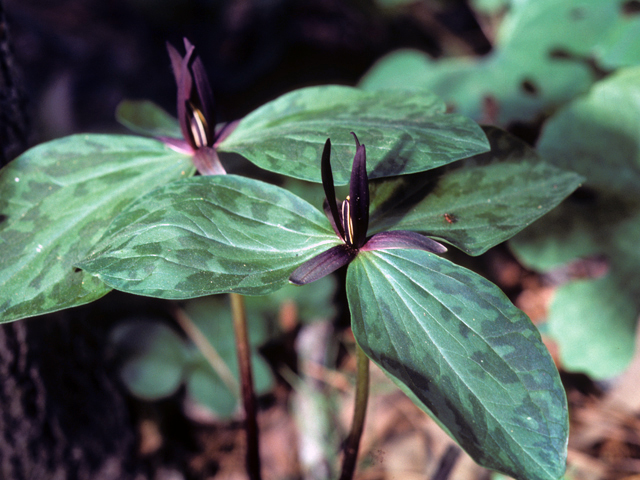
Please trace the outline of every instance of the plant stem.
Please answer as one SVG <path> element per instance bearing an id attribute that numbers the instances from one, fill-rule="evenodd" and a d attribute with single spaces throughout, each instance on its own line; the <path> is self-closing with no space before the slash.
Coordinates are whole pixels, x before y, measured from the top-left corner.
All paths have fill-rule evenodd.
<path id="1" fill-rule="evenodd" d="M 241 384 L 241 392 L 245 413 L 245 427 L 247 438 L 246 465 L 248 475 L 251 480 L 261 480 L 261 475 L 260 471 L 259 438 L 256 411 L 256 401 L 253 386 L 253 378 L 251 364 L 251 355 L 249 343 L 244 299 L 240 294 L 231 293 L 230 297 L 232 314 L 235 334 Z"/>
<path id="2" fill-rule="evenodd" d="M 216 373 L 231 392 L 238 398 L 240 394 L 240 388 L 237 381 L 229 369 L 227 365 L 206 337 L 184 310 L 177 307 L 172 311 L 177 322 L 212 367 Z"/>
<path id="3" fill-rule="evenodd" d="M 342 469 L 340 480 L 351 480 L 354 474 L 356 465 L 360 441 L 364 425 L 369 393 L 369 359 L 356 342 L 356 350 L 357 372 L 354 413 L 350 434 L 345 445 Z"/>

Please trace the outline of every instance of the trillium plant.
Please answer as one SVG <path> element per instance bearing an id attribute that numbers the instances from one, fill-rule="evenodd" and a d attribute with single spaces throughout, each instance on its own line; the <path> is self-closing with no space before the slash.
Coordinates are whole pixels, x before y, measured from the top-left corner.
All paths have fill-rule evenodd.
<path id="1" fill-rule="evenodd" d="M 371 93 L 348 87 L 324 86 L 293 90 L 230 124 L 216 127 L 214 102 L 203 65 L 187 40 L 185 56 L 168 47 L 178 87 L 178 121 L 149 102 L 124 102 L 116 114 L 122 123 L 147 136 L 78 134 L 39 145 L 24 153 L 0 172 L 0 320 L 6 322 L 88 303 L 115 289 L 133 294 L 179 300 L 224 293 L 231 294 L 238 337 L 243 340 L 242 295 L 266 295 L 290 284 L 304 285 L 330 274 L 344 275 L 359 368 L 354 421 L 344 453 L 342 478 L 352 478 L 366 406 L 369 361 L 374 362 L 480 464 L 520 479 L 558 479 L 565 473 L 568 430 L 567 401 L 556 369 L 533 323 L 494 285 L 477 274 L 450 261 L 444 243 L 470 255 L 478 255 L 503 242 L 563 201 L 580 183 L 582 177 L 547 164 L 527 145 L 502 130 L 481 127 L 461 115 L 446 112 L 444 104 L 430 92 L 389 90 Z M 247 462 L 251 478 L 260 478 L 250 370 L 241 368 L 249 441 Z M 233 152 L 282 179 L 278 185 L 240 175 L 224 173 Z M 315 206 L 292 192 L 320 183 L 324 186 L 325 206 Z M 349 183 L 349 195 L 341 203 L 336 200 L 336 190 Z"/>

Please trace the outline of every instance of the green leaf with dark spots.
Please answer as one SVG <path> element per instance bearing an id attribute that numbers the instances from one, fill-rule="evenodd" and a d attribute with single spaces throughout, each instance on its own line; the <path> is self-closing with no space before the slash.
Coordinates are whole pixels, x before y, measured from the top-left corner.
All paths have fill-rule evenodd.
<path id="1" fill-rule="evenodd" d="M 514 307 L 497 287 L 479 276 L 431 253 L 415 250 L 364 251 L 349 265 L 346 284 L 355 338 L 366 354 L 420 403 L 479 464 L 524 480 L 555 480 L 563 474 L 566 464 L 568 425 L 566 397 L 556 368 L 535 327 L 521 311 Z"/>
<path id="2" fill-rule="evenodd" d="M 371 197 L 372 201 L 369 234 L 390 229 L 405 229 L 417 231 L 447 242 L 472 255 L 478 255 L 509 238 L 557 206 L 562 200 L 579 186 L 582 179 L 580 175 L 562 170 L 540 159 L 534 150 L 515 137 L 499 129 L 488 127 L 485 131 L 491 145 L 491 151 L 427 172 L 371 182 Z"/>
<path id="3" fill-rule="evenodd" d="M 391 87 L 428 89 L 438 95 L 455 111 L 468 116 L 480 122 L 507 125 L 517 122 L 533 122 L 584 92 L 604 73 L 600 68 L 607 70 L 620 65 L 637 65 L 640 61 L 637 37 L 638 25 L 629 25 L 637 16 L 623 14 L 623 5 L 632 2 L 604 0 L 539 0 L 513 2 L 501 21 L 490 53 L 478 58 L 464 56 L 432 60 L 423 52 L 415 50 L 402 50 L 391 53 L 377 62 L 361 81 L 361 86 L 368 90 Z"/>
<path id="4" fill-rule="evenodd" d="M 176 153 L 155 140 L 132 136 L 98 135 L 76 135 L 45 143 L 29 150 L 0 171 L 0 323 L 54 311 L 91 302 L 111 290 L 99 280 L 75 268 L 76 263 L 82 260 L 102 235 L 115 216 L 137 197 L 160 185 L 194 174 L 190 157 Z"/>
<path id="5" fill-rule="evenodd" d="M 161 187 L 124 210 L 115 220 L 96 248 L 79 266 L 118 290 L 155 297 L 178 299 L 228 292 L 258 295 L 277 290 L 288 283 L 288 277 L 295 268 L 324 250 L 340 243 L 323 213 L 284 189 L 255 180 L 233 175 L 218 175 L 187 179 Z"/>
<path id="6" fill-rule="evenodd" d="M 574 369 L 597 378 L 617 376 L 634 353 L 632 338 L 640 308 L 640 145 L 640 66 L 620 70 L 594 85 L 589 94 L 576 100 L 557 112 L 544 126 L 537 148 L 545 158 L 559 167 L 572 169 L 585 176 L 584 186 L 573 194 L 555 210 L 529 227 L 510 241 L 510 246 L 521 262 L 532 268 L 549 272 L 551 277 L 567 279 L 567 272 L 576 271 L 575 267 L 588 266 L 595 256 L 596 263 L 608 266 L 607 277 L 588 281 L 569 278 L 570 283 L 560 288 L 549 313 L 550 330 L 560 347 L 560 355 L 566 369 Z M 588 276 L 596 276 L 605 272 L 580 268 Z"/>
<path id="7" fill-rule="evenodd" d="M 150 101 L 140 101 L 124 100 L 118 106 L 116 112 L 116 119 L 123 125 L 134 132 L 144 135 L 155 137 L 161 137 L 182 138 L 182 133 L 177 119 L 173 117 L 159 106 Z"/>
<path id="8" fill-rule="evenodd" d="M 236 129 L 218 146 L 218 150 L 239 153 L 266 170 L 308 181 L 321 182 L 320 157 L 326 138 L 331 137 L 333 174 L 336 184 L 343 185 L 348 182 L 355 150 L 350 132 L 355 132 L 367 149 L 367 160 L 370 179 L 428 170 L 487 150 L 488 144 L 480 127 L 472 121 L 457 114 L 446 113 L 444 103 L 428 92 L 381 91 L 369 92 L 342 86 L 321 86 L 297 90 L 282 96 L 256 110 L 241 120 Z"/>
<path id="9" fill-rule="evenodd" d="M 589 187 L 601 192 L 613 195 L 627 196 L 638 201 L 640 197 L 640 135 L 637 128 L 640 123 L 640 67 L 621 70 L 602 81 L 595 84 L 588 95 L 578 99 L 556 113 L 545 125 L 538 143 L 538 150 L 557 166 L 575 171 L 585 176 Z"/>

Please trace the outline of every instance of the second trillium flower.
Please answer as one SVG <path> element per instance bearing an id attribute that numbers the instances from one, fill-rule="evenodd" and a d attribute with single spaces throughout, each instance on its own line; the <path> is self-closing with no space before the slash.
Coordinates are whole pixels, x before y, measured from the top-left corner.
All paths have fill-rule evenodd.
<path id="1" fill-rule="evenodd" d="M 322 181 L 326 197 L 324 204 L 324 210 L 336 233 L 344 243 L 329 249 L 304 263 L 292 273 L 289 280 L 294 284 L 303 285 L 319 279 L 348 264 L 362 251 L 389 249 L 418 249 L 442 254 L 448 250 L 441 244 L 416 232 L 403 230 L 381 232 L 369 237 L 367 235 L 370 205 L 368 179 L 366 168 L 366 146 L 360 144 L 356 135 L 352 131 L 356 144 L 356 152 L 351 173 L 349 194 L 345 200 L 338 204 L 335 194 L 335 189 L 330 162 L 331 142 L 327 138 L 322 155 L 321 166 Z"/>
<path id="2" fill-rule="evenodd" d="M 220 142 L 231 132 L 233 124 L 226 124 L 220 128 L 216 129 L 215 105 L 211 88 L 202 62 L 199 56 L 195 55 L 195 47 L 185 37 L 184 42 L 186 52 L 183 57 L 172 45 L 167 44 L 168 51 L 177 85 L 177 113 L 183 139 L 161 138 L 165 143 L 176 150 L 193 154 L 193 163 L 202 175 L 222 174 L 226 173 L 218 157 L 215 147 Z"/>

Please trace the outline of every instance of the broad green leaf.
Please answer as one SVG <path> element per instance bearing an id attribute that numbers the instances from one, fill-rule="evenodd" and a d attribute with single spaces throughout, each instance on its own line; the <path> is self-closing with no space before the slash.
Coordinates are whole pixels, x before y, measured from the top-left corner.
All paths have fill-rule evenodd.
<path id="1" fill-rule="evenodd" d="M 619 35 L 616 30 L 629 21 L 623 10 L 624 0 L 594 0 L 587 2 L 580 0 L 527 0 L 513 2 L 498 31 L 493 52 L 479 59 L 451 58 L 435 61 L 429 60 L 425 55 L 413 51 L 411 65 L 417 69 L 401 70 L 395 68 L 408 64 L 407 52 L 392 53 L 378 62 L 364 77 L 361 86 L 368 90 L 387 88 L 407 79 L 401 88 L 420 88 L 429 90 L 440 96 L 451 108 L 482 123 L 496 123 L 504 126 L 515 121 L 529 122 L 586 91 L 597 78 L 596 71 L 587 59 L 603 54 L 610 37 Z M 640 60 L 640 50 L 627 45 L 624 60 L 627 64 L 637 64 Z"/>
<path id="2" fill-rule="evenodd" d="M 640 21 L 637 15 L 630 15 L 626 18 L 623 18 L 621 22 L 617 23 L 610 33 L 607 39 L 605 39 L 596 51 L 598 61 L 604 68 L 612 70 L 617 68 L 634 66 L 640 63 Z"/>
<path id="3" fill-rule="evenodd" d="M 640 67 L 621 70 L 614 75 L 594 85 L 588 95 L 571 103 L 548 121 L 541 135 L 538 148 L 542 155 L 559 167 L 570 169 L 584 175 L 587 179 L 586 185 L 602 192 L 640 199 Z"/>
<path id="4" fill-rule="evenodd" d="M 500 27 L 496 41 L 499 45 L 513 49 L 523 53 L 528 49 L 535 48 L 531 52 L 532 56 L 547 55 L 555 49 L 560 49 L 570 54 L 585 56 L 591 54 L 598 41 L 608 35 L 609 30 L 616 22 L 621 20 L 623 15 L 621 7 L 625 0 L 567 0 L 560 2 L 553 0 L 525 0 L 512 3 L 510 10 Z"/>
<path id="5" fill-rule="evenodd" d="M 580 190 L 549 215 L 534 224 L 512 240 L 511 246 L 520 259 L 532 267 L 544 270 L 581 256 L 605 253 L 614 258 L 616 248 L 614 234 L 619 224 L 638 214 L 640 203 L 640 117 L 640 67 L 621 71 L 594 86 L 589 95 L 574 101 L 549 120 L 543 130 L 539 143 L 539 151 L 556 166 L 574 170 L 585 176 L 585 189 Z"/>
<path id="6" fill-rule="evenodd" d="M 187 395 L 197 403 L 206 407 L 222 419 L 230 419 L 238 412 L 239 406 L 237 394 L 230 391 L 228 387 L 215 373 L 209 364 L 202 360 L 198 365 L 194 367 L 187 377 L 186 381 Z"/>
<path id="7" fill-rule="evenodd" d="M 426 409 L 479 464 L 522 479 L 556 480 L 564 472 L 567 452 L 568 420 L 566 398 L 558 373 L 535 327 L 521 311 L 514 307 L 497 287 L 479 276 L 433 254 L 415 250 L 388 250 L 376 252 L 362 252 L 349 266 L 347 276 L 347 293 L 352 314 L 352 326 L 356 340 L 370 358 L 414 395 Z"/>
<path id="8" fill-rule="evenodd" d="M 612 230 L 620 219 L 630 213 L 629 209 L 614 199 L 607 200 L 601 196 L 584 195 L 580 189 L 576 194 L 572 195 L 557 208 L 519 233 L 509 241 L 509 246 L 520 262 L 530 268 L 543 271 L 550 270 L 577 259 L 601 254 L 607 250 L 610 243 Z"/>
<path id="9" fill-rule="evenodd" d="M 541 160 L 533 149 L 508 133 L 495 128 L 486 128 L 485 132 L 491 144 L 491 151 L 469 158 L 448 166 L 426 172 L 373 182 L 371 190 L 372 205 L 370 223 L 370 233 L 391 229 L 406 229 L 422 232 L 451 244 L 472 255 L 477 255 L 506 240 L 555 207 L 580 184 L 582 179 L 579 175 L 561 170 Z"/>
<path id="10" fill-rule="evenodd" d="M 370 92 L 344 86 L 322 86 L 305 88 L 288 93 L 254 111 L 241 120 L 237 127 L 218 147 L 218 151 L 239 153 L 260 167 L 284 175 L 315 182 L 321 182 L 320 167 L 321 152 L 327 138 L 331 137 L 333 174 L 336 184 L 342 185 L 348 183 L 356 145 L 350 132 L 355 132 L 367 148 L 367 161 L 370 178 L 391 176 L 428 170 L 487 150 L 488 146 L 482 130 L 473 121 L 456 114 L 446 113 L 444 103 L 432 94 L 427 92 L 384 91 Z"/>
<path id="11" fill-rule="evenodd" d="M 140 101 L 124 100 L 118 106 L 116 112 L 116 119 L 123 125 L 134 132 L 154 137 L 165 137 L 182 138 L 182 133 L 177 119 L 173 117 L 159 106 L 150 101 Z"/>
<path id="12" fill-rule="evenodd" d="M 140 398 L 148 400 L 157 400 L 171 395 L 176 392 L 182 382 L 183 372 L 189 357 L 186 344 L 173 330 L 161 322 L 150 320 L 136 320 L 126 322 L 116 328 L 111 335 L 110 342 L 115 347 L 116 355 L 121 360 L 120 375 L 122 380 L 131 393 Z"/>
<path id="13" fill-rule="evenodd" d="M 566 262 L 582 257 L 597 255 L 607 259 L 609 271 L 606 277 L 596 280 L 573 282 L 561 287 L 549 313 L 549 324 L 560 346 L 560 354 L 566 369 L 586 372 L 596 378 L 604 378 L 616 375 L 625 368 L 633 352 L 633 334 L 640 309 L 640 210 L 640 99 L 640 67 L 620 71 L 595 85 L 587 96 L 576 100 L 553 116 L 544 128 L 539 144 L 540 152 L 557 166 L 574 169 L 586 177 L 585 188 L 579 190 L 549 215 L 539 220 L 513 239 L 510 244 L 517 257 L 530 267 L 545 271 L 562 266 Z"/>
<path id="14" fill-rule="evenodd" d="M 619 279 L 615 274 L 596 280 L 585 280 L 570 282 L 557 290 L 550 308 L 548 321 L 550 334 L 558 345 L 562 364 L 567 370 L 585 373 L 595 379 L 605 379 L 613 377 L 623 372 L 631 360 L 635 350 L 636 326 L 640 310 L 636 296 Z"/>
<path id="15" fill-rule="evenodd" d="M 552 63 L 547 56 L 526 58 L 530 50 L 522 52 L 498 49 L 481 59 L 451 58 L 435 61 L 429 59 L 425 54 L 415 53 L 414 66 L 427 73 L 415 84 L 405 84 L 403 88 L 412 87 L 432 91 L 442 98 L 452 110 L 468 116 L 481 123 L 504 125 L 517 121 L 525 122 L 533 120 L 540 112 L 563 103 L 588 89 L 593 80 L 588 68 L 576 59 Z M 365 77 L 361 86 L 368 91 L 388 87 L 386 77 L 396 69 L 396 55 L 407 55 L 402 52 L 390 54 L 380 60 Z M 406 72 L 409 79 L 417 77 L 420 73 Z M 420 67 L 418 55 L 424 56 Z"/>
<path id="16" fill-rule="evenodd" d="M 258 295 L 277 290 L 286 284 L 292 271 L 307 260 L 340 242 L 323 213 L 287 191 L 259 181 L 232 175 L 219 175 L 207 177 L 195 177 L 161 187 L 125 209 L 114 221 L 98 245 L 80 266 L 114 288 L 136 294 L 174 299 L 198 297 L 215 293 L 232 292 Z"/>
<path id="17" fill-rule="evenodd" d="M 71 136 L 49 142 L 30 149 L 0 171 L 0 288 L 0 323 L 89 303 L 111 290 L 99 280 L 75 268 L 76 262 L 81 261 L 102 235 L 113 218 L 132 201 L 155 187 L 194 174 L 190 157 L 176 153 L 157 141 L 134 136 L 92 135 Z"/>
<path id="18" fill-rule="evenodd" d="M 368 91 L 397 88 L 398 89 L 405 89 L 409 87 L 418 88 L 425 83 L 425 79 L 435 64 L 428 55 L 421 51 L 412 49 L 399 49 L 383 57 L 375 63 L 373 67 L 367 72 L 360 82 L 360 87 Z"/>

